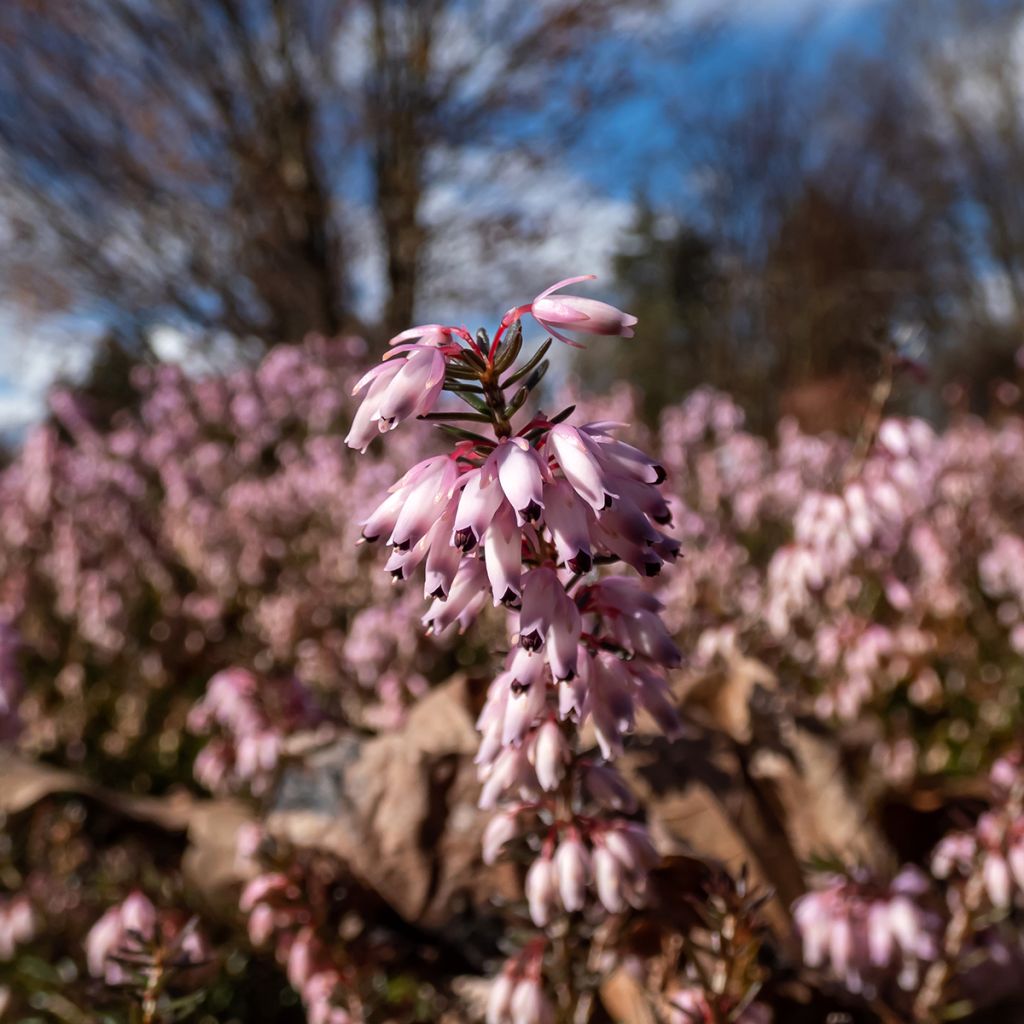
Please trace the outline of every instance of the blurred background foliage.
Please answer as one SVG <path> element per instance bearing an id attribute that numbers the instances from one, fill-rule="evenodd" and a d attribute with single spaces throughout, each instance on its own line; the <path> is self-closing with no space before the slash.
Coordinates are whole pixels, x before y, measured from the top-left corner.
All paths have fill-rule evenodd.
<path id="1" fill-rule="evenodd" d="M 58 337 L 53 367 L 92 365 L 95 392 L 118 391 L 117 361 L 155 359 L 171 350 L 215 364 L 315 333 L 358 329 L 373 339 L 457 309 L 491 311 L 493 281 L 526 296 L 563 271 L 612 271 L 621 302 L 644 312 L 644 342 L 578 367 L 598 384 L 627 373 L 644 391 L 647 417 L 696 383 L 729 388 L 762 428 L 787 411 L 811 426 L 845 427 L 855 421 L 878 365 L 879 344 L 895 343 L 930 372 L 905 398 L 934 416 L 947 384 L 974 407 L 986 405 L 986 382 L 1006 369 L 1024 314 L 1024 214 L 1016 182 L 1024 140 L 1021 112 L 1021 5 L 1007 0 L 870 0 L 848 4 L 549 0 L 542 4 L 460 0 L 165 0 L 141 6 L 128 0 L 9 0 L 0 12 L 0 280 L 10 333 Z"/>

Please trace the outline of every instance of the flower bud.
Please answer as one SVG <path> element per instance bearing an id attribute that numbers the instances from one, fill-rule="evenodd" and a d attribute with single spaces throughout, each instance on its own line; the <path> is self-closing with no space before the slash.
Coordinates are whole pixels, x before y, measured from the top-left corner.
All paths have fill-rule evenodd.
<path id="1" fill-rule="evenodd" d="M 560 897 L 565 909 L 571 912 L 581 910 L 584 904 L 587 879 L 589 874 L 589 857 L 583 844 L 574 832 L 559 844 L 554 858 L 556 869 Z"/>
<path id="2" fill-rule="evenodd" d="M 525 894 L 527 898 L 531 918 L 537 927 L 545 927 L 550 920 L 555 904 L 557 892 L 557 880 L 554 864 L 550 856 L 541 855 L 530 867 L 525 880 Z"/>

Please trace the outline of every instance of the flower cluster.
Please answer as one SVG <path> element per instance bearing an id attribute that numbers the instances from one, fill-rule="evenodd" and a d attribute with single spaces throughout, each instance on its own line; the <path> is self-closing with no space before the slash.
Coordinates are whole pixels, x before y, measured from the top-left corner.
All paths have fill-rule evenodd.
<path id="1" fill-rule="evenodd" d="M 508 960 L 499 975 L 491 982 L 486 1009 L 486 1024 L 552 1024 L 555 1018 L 554 1009 L 544 990 L 542 974 L 543 964 L 543 942 L 534 942 L 526 947 L 519 955 Z"/>
<path id="2" fill-rule="evenodd" d="M 576 277 L 507 312 L 492 341 L 482 329 L 474 338 L 463 328 L 428 325 L 397 335 L 384 361 L 356 385 L 363 399 L 346 442 L 357 449 L 412 415 L 441 421 L 453 441 L 450 451 L 419 461 L 396 482 L 363 522 L 363 540 L 384 542 L 391 552 L 385 567 L 395 580 L 410 580 L 422 568 L 424 596 L 432 601 L 423 621 L 434 634 L 468 627 L 488 603 L 508 609 L 510 648 L 479 717 L 480 807 L 491 810 L 506 802 L 486 831 L 484 857 L 490 862 L 516 837 L 536 849 L 524 883 L 531 919 L 541 929 L 558 915 L 584 911 L 590 891 L 608 914 L 643 905 L 648 873 L 659 859 L 642 825 L 613 815 L 634 807 L 628 787 L 607 761 L 622 753 L 624 739 L 644 712 L 670 738 L 680 729 L 665 675 L 682 657 L 659 615 L 663 605 L 632 576 L 599 576 L 596 567 L 619 562 L 644 577 L 655 576 L 679 554 L 679 543 L 668 533 L 673 511 L 659 489 L 666 475 L 658 461 L 615 436 L 613 422 L 571 423 L 572 407 L 553 416 L 519 413 L 546 370 L 547 342 L 521 366 L 522 317 L 528 314 L 565 341 L 561 330 L 631 337 L 635 318 L 593 300 L 551 293 Z M 542 947 L 534 947 L 528 963 L 514 961 L 493 987 L 490 1020 L 526 1023 L 550 1018 L 539 984 Z M 471 407 L 470 413 L 438 408 L 446 390 Z M 587 757 L 584 730 L 596 740 L 600 758 Z M 464 428 L 465 422 L 490 427 L 492 438 Z"/>
<path id="3" fill-rule="evenodd" d="M 249 940 L 256 947 L 271 945 L 277 960 L 285 969 L 289 984 L 300 995 L 310 1024 L 350 1024 L 351 1017 L 343 1005 L 344 988 L 342 975 L 316 928 L 315 912 L 305 892 L 303 873 L 297 864 L 293 864 L 286 870 L 264 871 L 251 879 L 241 894 L 239 909 L 246 915 Z M 246 837 L 246 842 L 252 847 L 252 837 Z M 251 854 L 252 849 L 239 852 Z"/>
<path id="4" fill-rule="evenodd" d="M 822 875 L 815 888 L 796 902 L 794 916 L 802 938 L 805 963 L 812 968 L 826 967 L 852 992 L 872 996 L 881 981 L 894 976 L 901 989 L 912 991 L 919 985 L 922 967 L 937 957 L 941 923 L 939 916 L 922 907 L 919 898 L 929 890 L 929 879 L 914 868 L 905 868 L 887 885 L 879 885 L 862 873 Z"/>
<path id="5" fill-rule="evenodd" d="M 167 970 L 183 971 L 203 965 L 210 957 L 209 946 L 202 932 L 191 922 L 186 922 L 178 912 L 159 912 L 144 894 L 135 890 L 120 903 L 108 909 L 91 928 L 85 940 L 86 959 L 89 972 L 112 986 L 131 984 L 136 976 Z"/>
<path id="6" fill-rule="evenodd" d="M 366 347 L 356 338 L 274 348 L 256 367 L 194 378 L 175 366 L 139 367 L 133 372 L 138 407 L 120 412 L 110 426 L 93 425 L 86 400 L 68 391 L 53 394 L 51 421 L 33 430 L 10 466 L 0 470 L 0 739 L 10 736 L 20 700 L 22 749 L 77 764 L 100 753 L 111 783 L 136 770 L 180 778 L 180 724 L 212 675 L 229 665 L 244 665 L 261 676 L 296 675 L 357 724 L 397 723 L 414 692 L 453 667 L 449 644 L 425 641 L 417 624 L 422 611 L 418 599 L 366 570 L 369 553 L 355 545 L 361 531 L 350 507 L 367 504 L 395 475 L 395 466 L 422 456 L 422 440 L 394 437 L 387 450 L 358 458 L 341 442 L 351 411 L 352 363 Z M 372 629 L 368 616 L 385 619 L 388 629 Z"/>
<path id="7" fill-rule="evenodd" d="M 953 832 L 944 837 L 934 850 L 931 860 L 931 871 L 939 879 L 979 877 L 990 905 L 998 911 L 1005 912 L 1024 895 L 1024 781 L 1016 757 L 1003 757 L 993 765 L 990 780 L 995 798 L 993 806 L 978 817 L 973 829 Z"/>
<path id="8" fill-rule="evenodd" d="M 736 657 L 758 659 L 783 680 L 809 711 L 842 730 L 850 723 L 870 746 L 873 765 L 901 783 L 922 772 L 983 770 L 1020 729 L 1020 653 L 1024 636 L 1024 589 L 1016 553 L 1024 549 L 1024 419 L 1009 414 L 992 424 L 961 417 L 940 433 L 919 420 L 880 415 L 879 429 L 854 441 L 834 436 L 811 436 L 784 420 L 773 442 L 744 431 L 741 411 L 723 394 L 701 389 L 663 413 L 656 450 L 669 475 L 666 485 L 682 509 L 676 527 L 688 555 L 657 589 L 671 633 L 693 656 L 688 668 L 696 676 L 715 676 Z"/>
<path id="9" fill-rule="evenodd" d="M 297 730 L 312 728 L 321 722 L 322 718 L 307 689 L 294 676 L 261 681 L 245 669 L 231 668 L 216 674 L 210 681 L 204 696 L 189 713 L 188 726 L 193 733 L 202 734 L 216 730 L 216 736 L 206 743 L 194 763 L 196 780 L 214 793 L 247 787 L 255 796 L 266 792 L 275 774 L 286 738 Z"/>

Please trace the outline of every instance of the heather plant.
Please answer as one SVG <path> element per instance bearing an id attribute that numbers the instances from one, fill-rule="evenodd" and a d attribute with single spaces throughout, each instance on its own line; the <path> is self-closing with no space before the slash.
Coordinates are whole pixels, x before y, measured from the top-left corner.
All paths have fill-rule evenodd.
<path id="1" fill-rule="evenodd" d="M 875 427 L 856 440 L 803 434 L 793 423 L 782 422 L 775 444 L 744 431 L 740 410 L 723 394 L 700 390 L 664 414 L 658 453 L 669 473 L 668 485 L 684 506 L 678 533 L 687 555 L 659 592 L 671 631 L 692 656 L 692 677 L 712 677 L 737 658 L 754 658 L 768 666 L 802 708 L 832 725 L 870 760 L 874 777 L 905 784 L 922 775 L 985 772 L 1002 749 L 1014 744 L 1021 727 L 1022 640 L 1024 627 L 1019 554 L 1024 525 L 1024 420 L 1009 413 L 990 425 L 962 416 L 941 433 L 919 420 L 879 417 Z"/>
<path id="2" fill-rule="evenodd" d="M 673 512 L 658 488 L 666 474 L 657 460 L 613 435 L 618 424 L 602 421 L 574 424 L 571 406 L 549 415 L 527 405 L 546 370 L 550 339 L 525 356 L 522 318 L 527 315 L 565 343 L 577 345 L 566 333 L 632 337 L 636 318 L 602 302 L 559 291 L 588 277 L 560 281 L 527 304 L 509 309 L 493 334 L 434 324 L 409 329 L 392 339 L 390 352 L 355 385 L 363 400 L 345 441 L 360 450 L 410 417 L 438 421 L 451 441 L 449 451 L 413 465 L 363 522 L 367 542 L 383 541 L 391 551 L 385 567 L 396 580 L 408 581 L 423 567 L 423 596 L 432 601 L 423 621 L 437 634 L 459 624 L 465 631 L 487 601 L 507 609 L 509 649 L 479 717 L 480 808 L 496 811 L 484 837 L 484 859 L 493 861 L 512 845 L 528 853 L 524 884 L 529 918 L 539 933 L 510 958 L 490 989 L 486 1013 L 488 1024 L 530 1024 L 575 1019 L 592 983 L 577 945 L 582 921 L 645 906 L 649 872 L 660 860 L 642 822 L 624 816 L 638 808 L 613 762 L 643 711 L 670 740 L 681 727 L 665 675 L 682 657 L 660 616 L 662 602 L 639 581 L 656 576 L 679 555 L 679 544 L 668 532 Z M 446 394 L 470 409 L 441 408 Z M 634 570 L 636 577 L 607 571 L 612 565 Z"/>
<path id="3" fill-rule="evenodd" d="M 563 293 L 570 280 L 507 312 L 493 333 L 429 324 L 399 334 L 380 362 L 360 377 L 363 342 L 312 340 L 225 376 L 192 377 L 172 367 L 137 370 L 138 405 L 101 428 L 71 390 L 53 394 L 51 421 L 34 431 L 0 479 L 0 737 L 22 755 L 79 770 L 81 799 L 53 794 L 69 777 L 33 779 L 27 805 L 13 783 L 0 842 L 0 1007 L 15 1015 L 97 1005 L 114 1020 L 183 1018 L 436 1021 L 448 1013 L 500 1022 L 632 1020 L 756 1024 L 820 1019 L 829 1011 L 888 1022 L 971 1018 L 1019 993 L 1024 907 L 1024 828 L 1019 750 L 1024 639 L 1024 427 L 1015 384 L 997 387 L 1003 410 L 988 421 L 953 413 L 944 429 L 886 412 L 883 387 L 856 437 L 808 434 L 784 420 L 771 438 L 753 434 L 728 396 L 700 389 L 666 410 L 657 432 L 635 427 L 628 381 L 606 396 L 554 398 L 541 388 L 551 339 L 531 348 L 522 328 L 532 321 L 564 343 L 586 334 L 630 340 L 636 319 L 602 302 Z M 411 840 L 386 803 L 370 806 L 385 861 L 437 843 L 440 815 L 483 842 L 442 923 L 423 925 L 314 832 L 287 833 L 290 800 L 347 774 L 366 743 L 404 763 L 408 716 L 457 681 L 478 725 L 477 754 L 444 748 L 432 772 L 465 761 L 468 793 L 440 773 L 421 792 L 428 807 Z M 136 796 L 185 784 L 196 813 L 245 815 L 226 905 L 215 908 L 184 864 L 195 837 L 177 792 L 139 808 Z M 665 792 L 653 785 L 652 759 L 690 791 L 729 765 L 725 816 L 700 815 L 666 830 Z M 768 780 L 805 771 L 809 747 L 829 750 L 829 803 L 813 828 Z M 765 814 L 764 842 L 794 843 L 818 858 L 775 877 L 769 853 L 712 835 Z M 844 849 L 829 833 L 830 812 L 863 821 L 863 835 Z M 473 800 L 487 820 L 472 834 Z"/>
<path id="4" fill-rule="evenodd" d="M 100 778 L 123 779 L 126 770 L 142 789 L 188 778 L 186 755 L 195 750 L 184 727 L 190 709 L 214 674 L 236 665 L 269 677 L 293 676 L 329 716 L 379 728 L 399 721 L 410 697 L 449 672 L 454 663 L 441 644 L 423 642 L 414 601 L 365 570 L 366 558 L 354 544 L 360 530 L 349 510 L 393 477 L 392 458 L 419 453 L 415 439 L 362 460 L 353 459 L 339 441 L 349 415 L 350 365 L 363 343 L 344 339 L 273 350 L 255 369 L 193 379 L 172 366 L 138 368 L 139 411 L 118 416 L 110 430 L 95 429 L 82 402 L 68 390 L 52 396 L 53 419 L 30 434 L 18 459 L 0 477 L 0 729 L 11 733 L 21 686 L 21 748 L 69 765 L 83 765 Z M 372 629 L 371 617 L 384 617 L 390 628 Z"/>

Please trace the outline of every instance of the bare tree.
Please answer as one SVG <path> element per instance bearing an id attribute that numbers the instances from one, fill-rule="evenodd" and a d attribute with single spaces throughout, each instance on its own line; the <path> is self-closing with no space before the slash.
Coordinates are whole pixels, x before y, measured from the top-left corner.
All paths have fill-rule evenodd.
<path id="1" fill-rule="evenodd" d="M 378 235 L 385 272 L 384 327 L 391 331 L 411 322 L 432 246 L 447 229 L 424 212 L 430 191 L 453 181 L 466 156 L 487 155 L 496 176 L 513 160 L 529 174 L 594 124 L 587 116 L 629 83 L 628 39 L 615 35 L 660 7 L 659 0 L 643 0 L 624 11 L 614 0 L 554 0 L 536 5 L 504 0 L 163 0 L 12 0 L 0 6 L 0 214 L 10 241 L 0 253 L 0 274 L 8 295 L 45 307 L 85 308 L 137 335 L 155 320 L 270 342 L 296 339 L 308 330 L 334 331 L 353 319 L 352 266 L 363 257 L 346 228 L 355 209 L 368 208 Z M 529 219 L 474 206 L 459 217 L 481 236 L 529 234 Z"/>
<path id="2" fill-rule="evenodd" d="M 4 249 L 2 267 L 9 294 L 47 306 L 64 305 L 100 312 L 127 333 L 137 334 L 155 318 L 270 341 L 291 340 L 310 330 L 337 330 L 345 313 L 345 277 L 330 213 L 330 190 L 316 149 L 318 84 L 326 57 L 316 39 L 330 19 L 323 9 L 281 0 L 159 0 L 141 5 L 130 0 L 13 0 L 0 6 L 0 210 L 12 240 Z"/>

